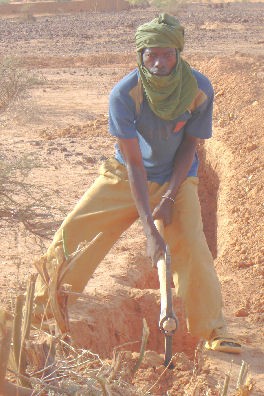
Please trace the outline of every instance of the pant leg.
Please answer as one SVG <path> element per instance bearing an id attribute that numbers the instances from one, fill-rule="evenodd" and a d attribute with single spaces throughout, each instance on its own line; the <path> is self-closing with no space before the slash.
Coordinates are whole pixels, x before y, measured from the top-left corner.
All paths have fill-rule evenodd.
<path id="1" fill-rule="evenodd" d="M 99 233 L 101 233 L 96 242 L 89 247 L 76 261 L 71 269 L 67 271 L 63 279 L 63 283 L 67 283 L 72 285 L 72 290 L 78 292 L 82 291 L 98 265 L 122 233 L 137 219 L 138 215 L 134 202 L 132 198 L 125 168 L 121 165 L 114 158 L 105 162 L 101 167 L 99 176 L 77 204 L 73 210 L 66 218 L 57 232 L 45 256 L 41 258 L 36 265 L 42 275 L 38 277 L 36 285 L 35 302 L 37 306 L 35 311 L 37 315 L 42 313 L 43 307 L 47 302 L 48 298 L 48 289 L 47 284 L 50 278 L 54 276 L 54 270 L 57 259 L 57 249 L 58 247 L 69 255 L 76 251 L 77 247 L 81 242 L 93 240 Z M 68 263 L 66 259 L 59 270 L 62 271 Z M 45 277 L 46 282 L 42 281 Z"/>
<path id="2" fill-rule="evenodd" d="M 208 247 L 206 239 L 203 230 L 200 205 L 198 195 L 198 178 L 194 177 L 188 177 L 182 184 L 176 197 L 175 206 L 172 224 L 165 228 L 165 236 L 170 248 L 172 263 L 173 278 L 175 286 L 176 292 L 183 300 L 187 321 L 187 325 L 191 334 L 206 339 L 210 337 L 212 333 L 217 333 L 217 328 L 222 334 L 225 330 L 225 323 L 222 314 L 222 299 L 219 281 L 214 268 L 212 255 Z"/>

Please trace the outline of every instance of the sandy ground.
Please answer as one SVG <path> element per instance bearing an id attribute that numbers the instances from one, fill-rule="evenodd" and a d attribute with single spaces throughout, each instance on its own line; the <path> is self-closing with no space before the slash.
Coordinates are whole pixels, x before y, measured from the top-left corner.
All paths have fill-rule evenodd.
<path id="1" fill-rule="evenodd" d="M 263 3 L 192 4 L 178 10 L 178 14 L 186 29 L 185 59 L 211 79 L 215 90 L 214 137 L 199 146 L 200 166 L 200 193 L 205 231 L 222 287 L 226 316 L 231 332 L 243 342 L 244 350 L 240 356 L 202 351 L 199 360 L 200 369 L 195 372 L 195 351 L 198 341 L 187 333 L 181 302 L 174 298 L 175 308 L 180 320 L 180 328 L 174 337 L 174 345 L 176 369 L 162 374 L 163 336 L 158 332 L 159 296 L 157 276 L 145 254 L 145 240 L 140 223 L 136 223 L 123 235 L 98 268 L 85 290 L 85 294 L 71 309 L 71 326 L 74 342 L 88 348 L 105 359 L 111 359 L 114 347 L 133 341 L 137 343 L 126 347 L 119 375 L 134 386 L 134 395 L 152 388 L 150 395 L 191 395 L 195 382 L 197 395 L 218 395 L 226 373 L 231 373 L 230 394 L 234 392 L 241 361 L 247 361 L 254 384 L 252 395 L 264 395 L 263 306 L 263 25 Z M 99 165 L 104 159 L 113 155 L 114 140 L 107 132 L 108 93 L 113 85 L 135 66 L 134 32 L 136 27 L 156 15 L 156 9 L 149 8 L 112 13 L 80 13 L 52 15 L 37 15 L 32 18 L 0 18 L 0 56 L 18 56 L 27 68 L 31 68 L 44 78 L 44 83 L 30 92 L 30 98 L 22 105 L 13 107 L 1 117 L 1 160 L 10 161 L 26 155 L 34 165 L 25 180 L 30 184 L 30 195 L 21 199 L 21 206 L 34 201 L 34 196 L 43 197 L 48 207 L 47 218 L 30 218 L 30 224 L 50 237 L 66 213 L 70 210 L 96 177 Z M 28 274 L 34 272 L 32 262 L 48 245 L 48 239 L 35 239 L 22 225 L 3 221 L 1 225 L 0 279 L 1 283 L 0 299 L 3 306 L 13 310 L 14 297 L 24 289 Z M 134 377 L 130 378 L 126 371 L 135 360 L 141 338 L 143 317 L 151 330 L 147 349 L 152 351 Z"/>

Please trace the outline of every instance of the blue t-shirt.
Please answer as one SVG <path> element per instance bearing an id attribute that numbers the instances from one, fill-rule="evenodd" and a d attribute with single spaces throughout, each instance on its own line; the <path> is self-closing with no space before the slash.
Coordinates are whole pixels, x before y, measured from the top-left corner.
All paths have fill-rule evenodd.
<path id="1" fill-rule="evenodd" d="M 110 94 L 109 105 L 109 131 L 112 135 L 122 139 L 138 138 L 144 164 L 147 174 L 148 180 L 162 184 L 170 179 L 173 170 L 175 154 L 185 134 L 204 139 L 210 138 L 212 134 L 213 89 L 211 84 L 207 77 L 206 77 L 196 70 L 192 69 L 193 74 L 197 81 L 199 90 L 199 99 L 194 109 L 188 110 L 174 120 L 167 121 L 160 118 L 150 109 L 148 102 L 144 94 L 140 95 L 139 71 L 135 69 L 122 79 L 112 90 Z M 187 176 L 196 176 L 198 168 L 198 158 L 196 153 L 193 163 Z M 117 143 L 115 157 L 120 163 L 126 165 Z"/>

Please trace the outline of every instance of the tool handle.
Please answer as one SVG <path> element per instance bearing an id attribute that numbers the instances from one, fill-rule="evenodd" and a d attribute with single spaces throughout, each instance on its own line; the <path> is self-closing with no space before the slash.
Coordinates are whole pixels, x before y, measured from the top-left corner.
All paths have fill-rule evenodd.
<path id="1" fill-rule="evenodd" d="M 161 313 L 166 312 L 167 304 L 167 298 L 166 277 L 166 265 L 165 256 L 161 256 L 158 261 L 157 264 L 158 274 L 160 286 L 161 307 Z M 164 225 L 162 220 L 161 219 L 158 219 L 154 220 L 154 223 L 161 236 L 164 237 Z"/>
<path id="2" fill-rule="evenodd" d="M 160 257 L 157 263 L 158 274 L 159 278 L 160 287 L 161 309 L 160 320 L 159 325 L 160 329 L 165 335 L 165 358 L 164 365 L 170 369 L 172 369 L 175 367 L 171 361 L 172 357 L 172 334 L 177 330 L 178 324 L 176 316 L 174 314 L 172 304 L 172 296 L 170 282 L 171 277 L 170 268 L 170 259 L 168 246 L 166 246 L 166 254 Z M 161 236 L 164 238 L 164 225 L 162 220 L 158 219 L 153 221 Z"/>
<path id="3" fill-rule="evenodd" d="M 155 219 L 154 222 L 155 226 L 162 237 L 163 239 L 164 235 L 164 224 L 162 220 L 163 219 Z"/>
<path id="4" fill-rule="evenodd" d="M 160 257 L 157 263 L 158 274 L 160 286 L 161 311 L 160 318 L 160 326 L 161 330 L 166 332 L 171 333 L 175 331 L 177 327 L 177 320 L 174 314 L 172 304 L 172 297 L 170 281 L 171 283 L 170 261 L 170 257 L 166 257 L 169 259 L 169 265 L 166 261 L 165 255 Z M 164 237 L 164 225 L 162 220 L 158 219 L 153 221 L 159 232 L 162 237 Z M 170 253 L 167 245 L 166 256 Z"/>

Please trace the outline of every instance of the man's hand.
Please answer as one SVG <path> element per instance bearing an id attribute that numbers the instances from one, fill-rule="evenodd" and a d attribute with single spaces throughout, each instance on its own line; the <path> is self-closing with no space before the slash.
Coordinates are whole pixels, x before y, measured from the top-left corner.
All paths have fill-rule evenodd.
<path id="1" fill-rule="evenodd" d="M 147 254 L 152 260 L 153 266 L 156 266 L 159 258 L 165 254 L 166 249 L 166 245 L 154 224 L 149 202 L 149 195 L 147 185 L 147 181 L 146 172 L 143 163 L 142 156 L 139 145 L 138 139 L 119 139 L 118 143 L 126 162 L 131 191 L 142 222 L 144 231 L 147 238 Z"/>
<path id="2" fill-rule="evenodd" d="M 153 267 L 157 267 L 157 263 L 160 258 L 161 257 L 165 255 L 166 249 L 166 244 L 164 240 L 159 233 L 157 229 L 156 229 L 151 232 L 151 234 L 147 236 L 147 256 L 151 258 Z"/>
<path id="3" fill-rule="evenodd" d="M 174 203 L 172 199 L 166 198 L 163 197 L 160 202 L 154 209 L 152 215 L 154 220 L 156 219 L 160 219 L 163 221 L 164 225 L 164 226 L 168 225 L 172 223 L 173 209 L 173 207 Z"/>

